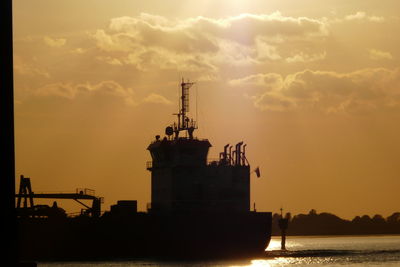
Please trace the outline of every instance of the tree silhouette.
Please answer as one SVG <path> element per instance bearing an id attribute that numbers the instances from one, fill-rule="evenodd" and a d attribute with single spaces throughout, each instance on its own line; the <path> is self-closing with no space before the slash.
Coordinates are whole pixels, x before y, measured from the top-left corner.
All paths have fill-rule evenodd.
<path id="1" fill-rule="evenodd" d="M 382 215 L 378 214 L 374 215 L 372 218 L 368 215 L 356 216 L 351 220 L 345 220 L 331 213 L 323 212 L 318 214 L 315 209 L 311 209 L 308 214 L 299 214 L 292 216 L 290 212 L 286 213 L 285 218 L 289 219 L 288 235 L 346 235 L 369 234 L 400 234 L 400 212 L 396 212 L 385 219 Z M 281 218 L 280 214 L 276 213 L 273 216 L 273 220 L 272 231 L 274 235 L 279 235 L 280 231 L 278 225 L 279 219 Z"/>

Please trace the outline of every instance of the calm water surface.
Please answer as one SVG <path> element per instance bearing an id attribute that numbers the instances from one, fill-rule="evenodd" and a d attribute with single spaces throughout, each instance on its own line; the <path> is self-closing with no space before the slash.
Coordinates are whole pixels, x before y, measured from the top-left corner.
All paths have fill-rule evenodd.
<path id="1" fill-rule="evenodd" d="M 69 267 L 130 267 L 147 266 L 151 267 L 164 266 L 176 267 L 177 266 L 187 266 L 191 267 L 206 266 L 217 266 L 222 267 L 235 266 L 264 267 L 283 266 L 309 266 L 307 265 L 320 266 L 400 266 L 400 236 L 377 236 L 351 237 L 347 236 L 345 237 L 288 237 L 286 245 L 291 254 L 286 256 L 274 256 L 258 259 L 238 260 L 183 262 L 165 262 L 150 260 L 114 261 L 100 262 L 39 262 L 38 267 L 52 267 L 56 266 Z M 278 250 L 280 247 L 280 238 L 274 237 L 271 241 L 268 251 Z"/>

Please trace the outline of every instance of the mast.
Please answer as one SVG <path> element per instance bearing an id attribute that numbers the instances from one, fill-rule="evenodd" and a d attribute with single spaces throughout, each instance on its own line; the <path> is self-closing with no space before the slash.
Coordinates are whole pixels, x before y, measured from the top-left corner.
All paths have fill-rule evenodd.
<path id="1" fill-rule="evenodd" d="M 175 139 L 179 139 L 179 131 L 187 131 L 190 139 L 193 139 L 193 133 L 197 126 L 194 120 L 186 116 L 189 111 L 189 89 L 196 83 L 187 81 L 186 83 L 182 77 L 181 88 L 181 94 L 180 101 L 181 99 L 180 107 L 181 107 L 178 113 L 172 115 L 178 115 L 178 124 L 174 123 L 173 125 L 166 128 L 166 134 L 170 136 L 174 133 L 175 135 Z"/>

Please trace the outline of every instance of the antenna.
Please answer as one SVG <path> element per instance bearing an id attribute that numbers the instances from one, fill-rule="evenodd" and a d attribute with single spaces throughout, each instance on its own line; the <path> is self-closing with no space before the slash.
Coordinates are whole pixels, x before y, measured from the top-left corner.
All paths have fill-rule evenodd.
<path id="1" fill-rule="evenodd" d="M 186 114 L 188 111 L 189 113 L 189 89 L 194 83 L 187 82 L 185 83 L 183 78 L 182 77 L 181 90 L 182 88 L 181 99 L 181 113 L 182 123 L 182 127 L 187 127 Z"/>
<path id="2" fill-rule="evenodd" d="M 176 140 L 179 136 L 179 131 L 187 130 L 190 139 L 193 139 L 193 133 L 195 129 L 197 129 L 196 123 L 193 119 L 189 119 L 186 114 L 189 112 L 189 89 L 196 83 L 187 81 L 186 83 L 182 77 L 181 86 L 181 95 L 179 103 L 179 112 L 175 114 L 173 114 L 178 116 L 178 122 L 177 126 L 175 123 L 171 126 L 173 129 L 174 134 L 175 132 L 175 138 Z"/>

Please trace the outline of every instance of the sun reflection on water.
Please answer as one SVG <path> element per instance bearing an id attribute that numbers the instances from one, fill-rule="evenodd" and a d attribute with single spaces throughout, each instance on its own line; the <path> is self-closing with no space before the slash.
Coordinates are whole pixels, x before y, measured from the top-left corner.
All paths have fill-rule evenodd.
<path id="1" fill-rule="evenodd" d="M 266 251 L 279 250 L 281 247 L 281 243 L 279 239 L 271 239 L 271 240 L 267 248 L 266 247 Z"/>
<path id="2" fill-rule="evenodd" d="M 335 263 L 335 262 L 331 257 L 321 258 L 308 257 L 304 258 L 290 257 L 274 257 L 276 258 L 264 259 L 255 259 L 250 261 L 250 264 L 246 265 L 240 265 L 240 267 L 268 267 L 287 266 L 298 265 L 296 266 L 317 265 L 319 266 L 324 265 L 331 265 Z M 232 267 L 239 267 L 237 266 L 229 266 Z"/>
<path id="3" fill-rule="evenodd" d="M 283 266 L 290 265 L 291 263 L 291 261 L 289 259 L 285 258 L 273 258 L 269 259 L 257 259 L 251 260 L 250 264 L 246 265 L 242 265 L 241 267 L 266 267 Z M 229 266 L 232 267 L 239 267 L 237 266 Z"/>
<path id="4" fill-rule="evenodd" d="M 281 238 L 279 237 L 272 237 L 270 242 L 268 246 L 265 250 L 266 251 L 273 251 L 280 250 L 281 248 Z M 286 239 L 286 248 L 290 250 L 291 249 L 302 249 L 302 248 L 304 245 L 300 243 L 290 239 Z"/>

